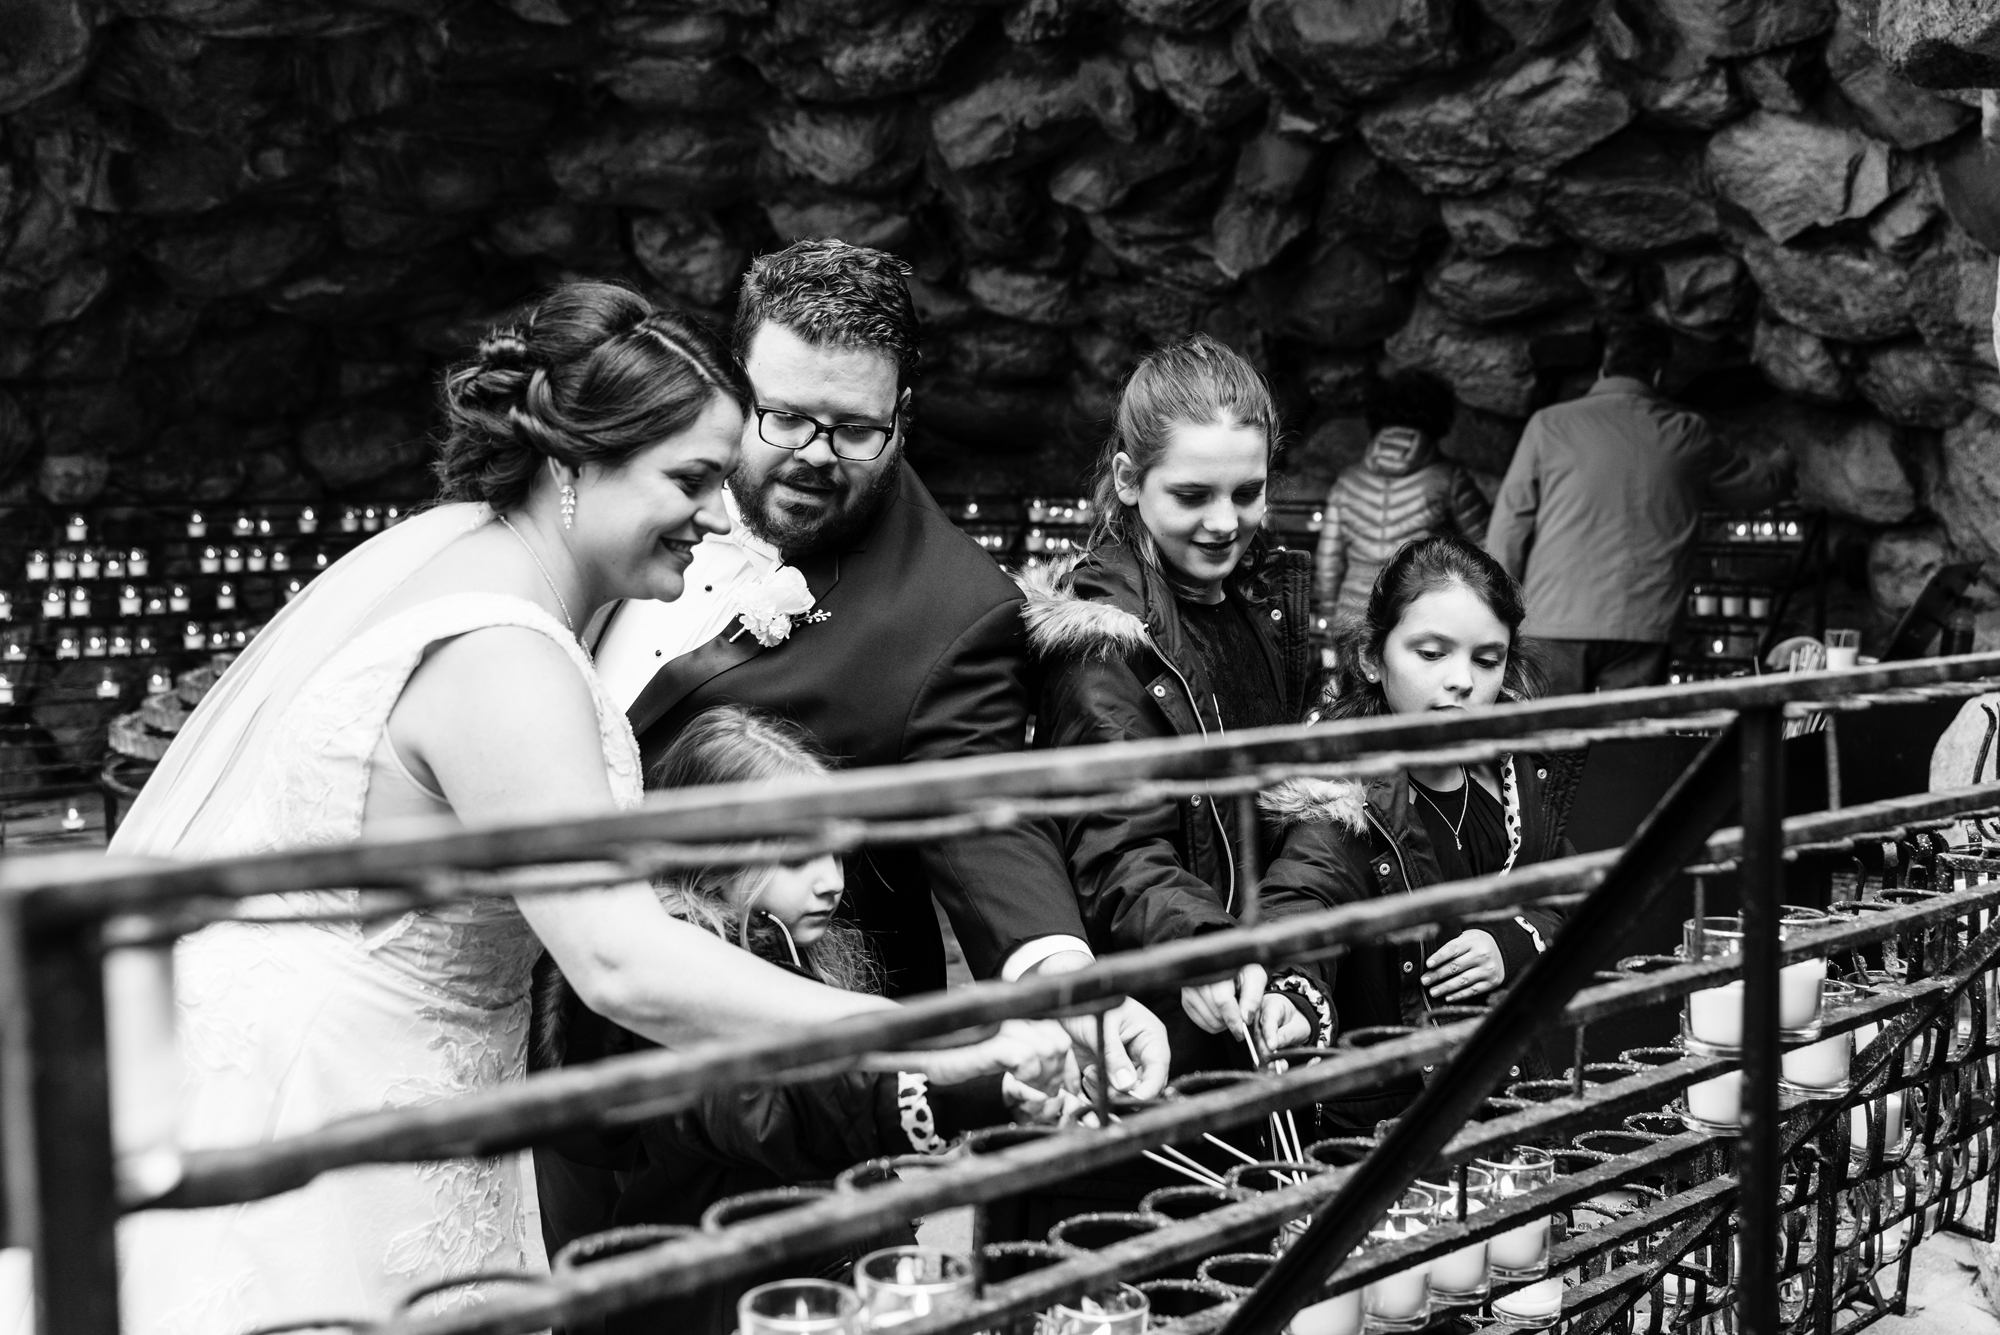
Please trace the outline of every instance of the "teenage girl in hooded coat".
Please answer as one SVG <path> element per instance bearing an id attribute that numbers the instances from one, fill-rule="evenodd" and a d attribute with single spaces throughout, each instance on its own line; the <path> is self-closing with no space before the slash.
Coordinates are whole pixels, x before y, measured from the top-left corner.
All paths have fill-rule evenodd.
<path id="1" fill-rule="evenodd" d="M 1114 433 L 1101 460 L 1093 504 L 1097 523 L 1087 550 L 1073 565 L 1029 571 L 1026 616 L 1030 644 L 1046 674 L 1037 720 L 1036 746 L 1056 747 L 1216 733 L 1302 721 L 1319 685 L 1308 637 L 1310 557 L 1269 550 L 1261 533 L 1278 418 L 1266 384 L 1241 357 L 1211 338 L 1199 335 L 1151 354 L 1136 367 L 1121 396 Z M 1096 951 L 1129 950 L 1234 927 L 1242 901 L 1233 813 L 1200 795 L 1073 819 L 1065 829 L 1072 876 Z M 1333 1017 L 1312 970 L 1284 970 L 1274 980 L 1254 964 L 1230 978 L 1181 990 L 1178 1006 L 1157 1007 L 1168 1019 L 1176 1072 L 1246 1064 L 1245 1033 L 1271 1049 L 1310 1043 L 1329 1034 Z"/>
<path id="2" fill-rule="evenodd" d="M 1303 778 L 1288 781 L 1265 795 L 1261 805 L 1281 831 L 1281 844 L 1263 882 L 1264 902 L 1276 911 L 1352 903 L 1512 869 L 1573 853 L 1561 830 L 1574 769 L 1546 758 L 1516 752 L 1485 763 L 1420 767 L 1365 782 Z M 1519 587 L 1489 555 L 1456 534 L 1439 534 L 1406 544 L 1380 571 L 1361 618 L 1344 626 L 1332 718 L 1452 711 L 1535 695 L 1540 678 L 1517 633 L 1525 612 Z M 1547 948 L 1563 920 L 1558 909 L 1533 907 L 1497 920 L 1448 925 L 1430 942 L 1355 946 L 1322 966 L 1332 975 L 1332 998 L 1343 1030 L 1380 1025 L 1423 1026 L 1437 1005 L 1484 1005 Z M 1422 1086 L 1415 1076 L 1387 1085 L 1378 1096 L 1321 1105 L 1323 1115 L 1364 1129 L 1403 1110 Z"/>

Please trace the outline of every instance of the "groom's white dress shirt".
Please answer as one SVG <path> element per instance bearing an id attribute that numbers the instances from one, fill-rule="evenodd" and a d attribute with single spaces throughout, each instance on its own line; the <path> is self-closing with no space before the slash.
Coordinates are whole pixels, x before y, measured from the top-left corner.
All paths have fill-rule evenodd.
<path id="1" fill-rule="evenodd" d="M 609 693 L 627 711 L 662 666 L 716 638 L 735 617 L 743 587 L 769 574 L 783 564 L 779 550 L 749 533 L 741 522 L 734 496 L 725 491 L 725 503 L 733 525 L 728 534 L 706 536 L 697 546 L 685 575 L 683 596 L 673 602 L 636 598 L 621 605 L 594 650 L 596 670 Z M 1005 960 L 1000 977 L 1007 981 L 1017 980 L 1044 960 L 1066 952 L 1092 953 L 1086 941 L 1070 935 L 1055 935 L 1024 942 Z"/>

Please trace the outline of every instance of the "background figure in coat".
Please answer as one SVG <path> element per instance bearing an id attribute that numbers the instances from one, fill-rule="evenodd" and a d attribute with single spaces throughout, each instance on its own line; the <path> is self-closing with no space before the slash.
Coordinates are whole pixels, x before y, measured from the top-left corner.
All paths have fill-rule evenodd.
<path id="1" fill-rule="evenodd" d="M 1299 722 L 1317 691 L 1306 638 L 1307 576 L 1303 554 L 1269 552 L 1261 536 L 1277 413 L 1261 376 L 1233 351 L 1199 334 L 1142 360 L 1123 391 L 1093 497 L 1099 525 L 1074 568 L 1032 572 L 1027 622 L 1045 679 L 1036 745 L 1055 747 L 1216 732 Z M 1204 795 L 1143 808 L 1082 816 L 1066 821 L 1068 861 L 1094 947 L 1128 950 L 1234 927 L 1240 895 L 1231 821 Z M 1244 1065 L 1246 1029 L 1264 1046 L 1296 1045 L 1331 1027 L 1323 993 L 1308 970 L 1286 970 L 1270 993 L 1265 969 L 1251 964 L 1231 978 L 1184 989 L 1168 1012 L 1176 1070 Z"/>
<path id="2" fill-rule="evenodd" d="M 1317 555 L 1319 614 L 1332 626 L 1361 614 L 1383 564 L 1408 541 L 1436 532 L 1452 530 L 1479 544 L 1485 540 L 1490 507 L 1467 469 L 1440 456 L 1439 442 L 1455 418 L 1455 401 L 1451 387 L 1436 377 L 1412 370 L 1386 381 L 1367 415 L 1372 438 L 1363 459 L 1342 472 L 1326 496 Z"/>
<path id="3" fill-rule="evenodd" d="M 804 241 L 758 259 L 743 279 L 734 338 L 753 392 L 740 465 L 727 490 L 736 528 L 698 546 L 681 603 L 630 601 L 618 606 L 594 642 L 596 663 L 614 698 L 625 705 L 649 768 L 691 718 L 721 703 L 760 707 L 798 724 L 841 766 L 858 767 L 1006 752 L 1024 748 L 1029 710 L 1021 592 L 984 550 L 948 520 L 903 458 L 920 333 L 900 260 L 836 241 Z M 892 996 L 943 988 L 946 961 L 933 900 L 945 910 L 975 976 L 1008 978 L 1080 967 L 1092 961 L 1053 825 L 1034 822 L 1012 830 L 943 842 L 870 848 L 847 859 L 842 915 L 866 930 Z M 1111 1084 L 1145 1094 L 1165 1079 L 1164 1033 L 1145 1008 L 1129 1004 L 1112 1014 Z M 1095 1025 L 1077 1024 L 1079 1043 L 1095 1044 Z"/>
<path id="4" fill-rule="evenodd" d="M 1771 503 L 1788 484 L 1782 459 L 1766 466 L 1737 456 L 1697 414 L 1667 399 L 1656 389 L 1671 351 L 1665 331 L 1634 323 L 1609 330 L 1600 378 L 1586 396 L 1542 410 L 1530 419 L 1500 488 L 1485 546 L 1526 590 L 1527 625 L 1547 663 L 1550 692 L 1559 695 L 1666 683 L 1669 671 L 1669 641 L 1687 597 L 1702 505 L 1706 502 L 1744 509 Z"/>
<path id="5" fill-rule="evenodd" d="M 1263 807 L 1281 830 L 1281 844 L 1262 885 L 1266 912 L 1281 913 L 1387 897 L 1570 854 L 1561 829 L 1574 772 L 1523 753 L 1481 764 L 1418 768 L 1370 782 L 1295 778 L 1264 795 Z M 1524 614 L 1519 588 L 1485 552 L 1453 533 L 1409 543 L 1381 570 L 1362 618 L 1346 631 L 1334 715 L 1352 717 L 1465 709 L 1533 695 L 1539 677 L 1517 633 Z M 1482 1005 L 1548 947 L 1562 919 L 1556 909 L 1530 908 L 1506 920 L 1442 932 L 1443 944 L 1403 942 L 1356 946 L 1325 964 L 1341 1027 L 1426 1024 L 1441 1006 Z M 1398 1115 L 1421 1088 L 1413 1076 L 1389 1083 L 1379 1095 L 1322 1104 L 1322 1115 L 1340 1125 L 1370 1130 L 1380 1118 Z"/>

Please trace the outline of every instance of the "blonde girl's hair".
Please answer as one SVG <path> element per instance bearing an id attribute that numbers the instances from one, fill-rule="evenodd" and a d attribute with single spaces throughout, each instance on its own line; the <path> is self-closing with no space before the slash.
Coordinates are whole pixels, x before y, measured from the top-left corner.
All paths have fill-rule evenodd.
<path id="1" fill-rule="evenodd" d="M 656 887 L 667 911 L 764 957 L 795 960 L 809 975 L 829 985 L 855 991 L 879 992 L 882 975 L 859 928 L 836 920 L 811 946 L 795 946 L 784 927 L 753 909 L 775 872 L 770 865 L 710 865 L 672 872 Z M 676 788 L 818 776 L 831 772 L 831 764 L 808 733 L 771 713 L 727 704 L 703 712 L 685 726 L 654 767 L 651 778 L 654 788 Z M 748 914 L 737 909 L 737 903 L 753 907 Z"/>
<path id="2" fill-rule="evenodd" d="M 1121 393 L 1112 433 L 1102 449 L 1094 474 L 1092 497 L 1095 517 L 1090 546 L 1121 542 L 1158 570 L 1158 550 L 1135 510 L 1118 497 L 1115 457 L 1124 453 L 1142 477 L 1161 462 L 1173 427 L 1217 424 L 1255 429 L 1265 436 L 1267 464 L 1279 448 L 1280 428 L 1275 402 L 1265 378 L 1239 354 L 1208 334 L 1197 333 L 1146 355 L 1134 368 Z M 1253 580 L 1264 561 L 1265 545 L 1260 534 L 1240 569 Z"/>

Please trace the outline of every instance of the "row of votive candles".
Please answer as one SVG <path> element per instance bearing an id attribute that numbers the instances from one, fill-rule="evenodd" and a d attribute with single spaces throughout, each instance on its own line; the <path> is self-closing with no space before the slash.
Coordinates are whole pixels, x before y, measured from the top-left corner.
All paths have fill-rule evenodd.
<path id="1" fill-rule="evenodd" d="M 1704 618 L 1747 618 L 1761 620 L 1770 616 L 1771 596 L 1769 589 L 1727 585 L 1696 584 L 1690 593 L 1690 609 L 1694 616 Z"/>
<path id="2" fill-rule="evenodd" d="M 919 1318 L 961 1309 L 975 1297 L 974 1270 L 965 1256 L 926 1246 L 897 1246 L 870 1253 L 853 1265 L 851 1285 L 820 1279 L 788 1279 L 762 1285 L 747 1291 L 738 1301 L 738 1335 L 853 1335 L 891 1328 Z M 1138 1295 L 1136 1325 L 1122 1319 L 1124 1312 L 1091 1312 L 1104 1317 L 1105 1335 L 1138 1335 L 1146 1329 L 1144 1295 Z M 1078 1312 L 1121 1304 L 1125 1285 L 1100 1301 L 1084 1298 L 1075 1305 Z M 1064 1335 L 1098 1327 L 1063 1325 Z"/>
<path id="3" fill-rule="evenodd" d="M 144 578 L 150 573 L 151 559 L 146 549 L 134 547 L 120 551 L 62 550 L 52 553 L 38 549 L 30 552 L 24 565 L 28 582 Z M 296 551 L 281 544 L 205 545 L 194 557 L 198 571 L 204 574 L 273 572 L 305 567 L 324 568 L 334 557 L 320 547 Z"/>
<path id="4" fill-rule="evenodd" d="M 1779 971 L 1779 1026 L 1781 1038 L 1802 1044 L 1781 1054 L 1781 1085 L 1788 1091 L 1803 1098 L 1832 1098 L 1847 1095 L 1852 1056 L 1880 1032 L 1874 1023 L 1821 1039 L 1821 1018 L 1826 1003 L 1847 1006 L 1866 994 L 1862 986 L 1826 977 L 1826 960 L 1814 957 L 1784 966 Z M 1733 1057 L 1740 1054 L 1743 1031 L 1744 983 L 1739 980 L 1691 993 L 1684 1002 L 1681 1046 L 1703 1055 Z M 1743 1075 L 1739 1069 L 1688 1087 L 1687 1120 L 1703 1130 L 1730 1130 L 1740 1126 Z M 1705 917 L 1684 922 L 1683 957 L 1696 962 L 1741 954 L 1743 927 L 1738 917 Z M 1892 1154 L 1903 1143 L 1903 1097 L 1899 1092 L 1875 1101 L 1873 1118 L 1885 1125 L 1884 1143 Z M 1827 921 L 1827 916 L 1815 909 L 1785 908 L 1779 933 Z M 1851 1111 L 1850 1144 L 1856 1153 L 1866 1152 L 1871 1113 L 1864 1107 Z"/>
<path id="5" fill-rule="evenodd" d="M 53 657 L 59 661 L 105 658 L 148 657 L 163 653 L 190 650 L 231 650 L 244 648 L 257 631 L 257 625 L 237 622 L 208 622 L 189 620 L 176 631 L 160 632 L 145 628 L 95 626 L 64 631 L 54 640 Z M 28 641 L 16 638 L 0 639 L 0 663 L 24 663 L 31 657 Z"/>
<path id="6" fill-rule="evenodd" d="M 168 586 L 140 586 L 127 583 L 118 589 L 114 597 L 100 598 L 89 585 L 49 585 L 40 601 L 43 620 L 88 620 L 97 610 L 110 611 L 113 602 L 120 617 L 179 615 L 192 611 L 197 591 L 183 582 Z M 201 591 L 213 599 L 215 610 L 235 611 L 242 588 L 236 582 L 223 580 Z M 305 579 L 295 577 L 277 582 L 280 594 L 287 597 L 295 596 Z M 12 606 L 7 594 L 0 590 L 0 620 L 11 620 Z"/>
<path id="7" fill-rule="evenodd" d="M 238 537 L 268 536 L 287 526 L 303 534 L 315 533 L 321 525 L 321 511 L 313 505 L 304 505 L 279 519 L 269 514 L 238 513 L 228 520 L 218 520 L 199 510 L 189 510 L 185 520 L 186 534 L 191 537 L 206 537 L 211 526 Z M 396 505 L 378 506 L 348 506 L 329 513 L 329 521 L 345 532 L 374 531 L 403 517 L 403 511 Z M 73 511 L 67 516 L 64 526 L 64 541 L 86 542 L 90 535 L 90 518 L 85 512 Z"/>
<path id="8" fill-rule="evenodd" d="M 1435 1306 L 1472 1306 L 1484 1301 L 1493 1282 L 1528 1282 L 1493 1300 L 1492 1311 L 1501 1323 L 1522 1329 L 1541 1329 L 1553 1325 L 1561 1313 L 1563 1286 L 1560 1278 L 1547 1275 L 1553 1220 L 1543 1215 L 1520 1223 L 1501 1233 L 1302 1309 L 1292 1321 L 1291 1335 L 1358 1335 L 1362 1332 L 1411 1332 L 1430 1324 Z M 1472 1220 L 1478 1213 L 1549 1185 L 1556 1174 L 1553 1154 L 1539 1147 L 1521 1146 L 1501 1157 L 1466 1166 L 1462 1182 L 1421 1182 L 1407 1191 L 1369 1233 L 1367 1247 L 1383 1246 L 1409 1239 L 1441 1225 Z"/>

